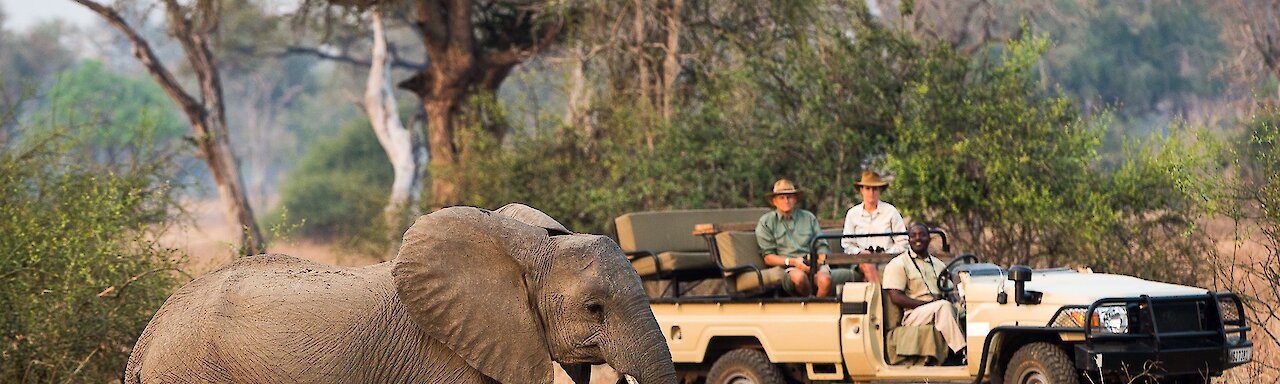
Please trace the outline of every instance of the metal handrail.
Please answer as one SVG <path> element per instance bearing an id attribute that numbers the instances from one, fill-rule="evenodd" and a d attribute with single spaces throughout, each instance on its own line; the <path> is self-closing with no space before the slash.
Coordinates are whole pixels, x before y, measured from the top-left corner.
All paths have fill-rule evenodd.
<path id="1" fill-rule="evenodd" d="M 828 239 L 860 238 L 869 237 L 878 237 L 907 236 L 910 232 L 886 232 L 884 233 L 848 234 L 820 234 L 810 239 L 808 246 L 809 252 L 806 260 L 807 264 L 811 266 L 808 276 L 810 282 L 814 282 L 817 270 L 816 263 L 818 254 L 816 245 L 818 241 Z M 943 252 L 950 252 L 950 246 L 945 232 L 939 229 L 928 229 L 928 233 L 939 235 L 942 241 Z M 816 294 L 816 286 L 815 289 L 811 290 L 810 295 Z"/>

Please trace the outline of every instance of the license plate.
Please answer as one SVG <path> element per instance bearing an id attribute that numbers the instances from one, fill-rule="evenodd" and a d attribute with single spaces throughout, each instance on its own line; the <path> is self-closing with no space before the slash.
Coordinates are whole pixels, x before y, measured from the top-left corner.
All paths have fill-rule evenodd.
<path id="1" fill-rule="evenodd" d="M 1235 364 L 1238 363 L 1242 363 L 1250 361 L 1252 358 L 1252 352 L 1253 348 L 1251 346 L 1249 347 L 1237 348 L 1229 350 L 1229 363 Z"/>

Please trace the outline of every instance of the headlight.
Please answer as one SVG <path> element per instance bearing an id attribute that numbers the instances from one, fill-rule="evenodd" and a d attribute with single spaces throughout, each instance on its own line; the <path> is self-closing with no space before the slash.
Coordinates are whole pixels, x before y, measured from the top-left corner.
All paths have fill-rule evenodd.
<path id="1" fill-rule="evenodd" d="M 1050 326 L 1055 327 L 1082 328 L 1084 323 L 1084 315 L 1088 308 L 1080 307 L 1070 307 L 1062 310 L 1055 318 Z M 1095 325 L 1097 324 L 1097 319 L 1096 314 L 1091 323 Z"/>
<path id="2" fill-rule="evenodd" d="M 1115 334 L 1124 334 L 1129 332 L 1129 321 L 1126 307 L 1120 306 L 1108 306 L 1096 308 L 1095 313 L 1097 317 L 1097 326 L 1099 326 L 1099 330 Z"/>
<path id="3" fill-rule="evenodd" d="M 1218 300 L 1219 307 L 1221 308 L 1221 315 L 1222 319 L 1225 324 L 1240 325 L 1244 325 L 1236 303 L 1235 299 L 1231 297 L 1219 297 Z"/>
<path id="4" fill-rule="evenodd" d="M 1096 309 L 1087 323 L 1089 327 L 1101 332 L 1119 334 L 1128 333 L 1128 318 L 1127 309 L 1122 306 L 1104 306 Z M 1063 309 L 1054 319 L 1050 325 L 1054 327 L 1083 328 L 1086 322 L 1084 317 L 1088 309 L 1084 307 L 1069 307 Z"/>

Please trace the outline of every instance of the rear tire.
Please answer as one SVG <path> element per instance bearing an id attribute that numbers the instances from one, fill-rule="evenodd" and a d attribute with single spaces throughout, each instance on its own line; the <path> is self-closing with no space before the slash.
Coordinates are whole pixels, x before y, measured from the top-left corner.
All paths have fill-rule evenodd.
<path id="1" fill-rule="evenodd" d="M 713 365 L 708 374 L 706 384 L 785 384 L 780 372 L 769 360 L 767 356 L 761 351 L 753 349 L 738 349 L 728 352 L 721 356 Z"/>
<path id="2" fill-rule="evenodd" d="M 1079 377 L 1067 355 L 1058 346 L 1040 341 L 1022 346 L 1015 352 L 1006 368 L 1003 383 L 1008 384 L 1079 384 Z"/>

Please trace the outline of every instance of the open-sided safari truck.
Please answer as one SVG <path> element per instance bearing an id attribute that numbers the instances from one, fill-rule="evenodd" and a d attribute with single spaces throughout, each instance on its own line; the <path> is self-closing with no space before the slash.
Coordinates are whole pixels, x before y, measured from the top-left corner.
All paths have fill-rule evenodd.
<path id="1" fill-rule="evenodd" d="M 756 219 L 768 209 L 662 211 L 633 213 L 615 219 L 618 241 L 643 279 L 665 281 L 669 288 L 651 293 L 652 309 L 668 342 L 676 369 L 684 382 L 729 383 L 841 382 L 893 381 L 938 382 L 952 381 L 1032 384 L 1123 382 L 1208 382 L 1226 370 L 1252 360 L 1252 347 L 1242 303 L 1236 295 L 1118 275 L 1063 269 L 1034 270 L 1025 266 L 1000 267 L 968 254 L 951 258 L 940 280 L 946 279 L 947 298 L 957 304 L 968 343 L 967 362 L 951 366 L 921 365 L 935 361 L 922 357 L 943 351 L 926 347 L 946 348 L 939 338 L 930 325 L 916 327 L 900 326 L 903 310 L 888 300 L 878 281 L 849 281 L 839 286 L 835 298 L 789 297 L 779 289 L 786 275 L 782 268 L 763 265 L 752 231 Z M 854 255 L 840 253 L 838 230 L 828 230 L 813 241 L 830 240 L 829 265 L 885 264 L 893 255 Z M 709 279 L 724 286 L 718 293 L 695 295 L 684 292 L 678 287 Z"/>

